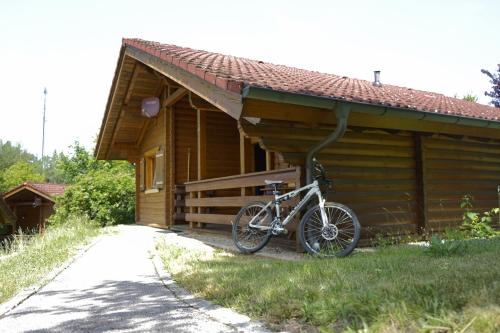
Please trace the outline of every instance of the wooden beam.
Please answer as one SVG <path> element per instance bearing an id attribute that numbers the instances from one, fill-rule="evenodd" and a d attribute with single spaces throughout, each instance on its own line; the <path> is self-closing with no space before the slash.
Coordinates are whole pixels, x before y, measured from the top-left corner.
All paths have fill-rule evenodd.
<path id="1" fill-rule="evenodd" d="M 113 147 L 114 147 L 117 136 L 117 132 L 118 132 L 121 126 L 123 119 L 124 108 L 122 107 L 119 114 L 118 119 L 115 125 L 110 143 L 110 144 L 107 151 L 106 158 L 107 160 L 111 159 L 109 158 Z"/>
<path id="2" fill-rule="evenodd" d="M 174 92 L 169 95 L 162 103 L 162 107 L 165 108 L 167 108 L 173 105 L 187 95 L 188 91 L 187 89 L 180 87 L 182 88 L 179 88 Z"/>
<path id="3" fill-rule="evenodd" d="M 207 146 L 206 133 L 206 113 L 200 110 L 197 110 L 197 164 L 198 180 L 206 179 L 206 150 Z"/>
<path id="4" fill-rule="evenodd" d="M 111 117 L 110 113 L 112 112 L 114 101 L 116 97 L 119 84 L 124 74 L 123 70 L 127 61 L 130 57 L 126 56 L 124 51 L 122 47 L 120 54 L 119 62 L 117 70 L 117 74 L 114 79 L 112 84 L 110 96 L 108 98 L 105 114 L 102 122 L 101 127 L 99 134 L 95 151 L 95 156 L 99 158 L 98 156 L 101 155 L 101 150 L 103 143 L 104 139 L 104 135 L 108 126 Z M 107 148 L 109 149 L 109 145 Z"/>
<path id="5" fill-rule="evenodd" d="M 140 63 L 136 63 L 133 72 L 131 79 L 127 88 L 125 96 L 123 101 L 123 105 L 127 105 L 129 102 L 136 84 L 138 75 L 140 74 L 142 66 Z"/>
<path id="6" fill-rule="evenodd" d="M 206 112 L 199 110 L 196 110 L 197 114 L 197 166 L 198 180 L 205 179 L 207 175 L 206 172 L 206 162 L 207 158 L 206 153 L 207 144 L 206 135 Z M 205 213 L 205 209 L 199 206 L 197 209 L 198 214 L 202 214 Z M 203 197 L 203 193 L 201 191 L 197 193 L 197 197 L 199 198 Z M 204 227 L 203 221 L 198 221 L 198 227 Z"/>
<path id="7" fill-rule="evenodd" d="M 149 119 L 144 119 L 144 123 L 139 133 L 139 136 L 137 141 L 136 146 L 137 147 L 139 148 L 141 145 L 148 128 L 150 124 L 151 123 Z"/>
<path id="8" fill-rule="evenodd" d="M 241 94 L 235 93 L 221 88 L 179 67 L 165 61 L 161 60 L 157 57 L 146 52 L 130 46 L 127 46 L 125 54 L 139 61 L 156 70 L 181 85 L 192 91 L 231 116 L 235 119 L 239 119 L 243 107 Z"/>
<path id="9" fill-rule="evenodd" d="M 425 158 L 425 147 L 422 141 L 422 136 L 417 133 L 415 133 L 413 137 L 414 141 L 415 162 L 416 196 L 416 227 L 418 233 L 423 233 L 427 231 L 428 225 L 428 209 L 426 192 L 427 190 L 426 181 Z"/>
<path id="10" fill-rule="evenodd" d="M 117 135 L 123 121 L 123 116 L 126 110 L 126 106 L 129 102 L 131 97 L 139 74 L 141 70 L 141 65 L 136 62 L 134 68 L 133 73 L 129 82 L 121 108 L 118 117 L 117 122 L 116 122 L 112 133 L 112 137 L 109 145 L 107 150 L 106 159 L 109 159 L 110 153 L 115 143 Z"/>
<path id="11" fill-rule="evenodd" d="M 253 172 L 252 166 L 253 164 L 251 152 L 252 145 L 251 140 L 245 137 L 244 133 L 240 130 L 240 173 L 243 174 Z M 247 190 L 244 186 L 241 189 L 241 195 L 244 196 L 247 194 Z"/>
<path id="12" fill-rule="evenodd" d="M 168 178 L 167 185 L 169 185 L 170 191 L 174 191 L 175 183 L 175 121 L 175 111 L 174 107 L 169 107 L 167 116 L 169 117 L 168 122 L 168 128 L 165 130 L 168 131 L 168 137 L 166 147 L 168 147 Z M 174 203 L 174 199 L 178 195 L 171 192 L 170 205 L 170 227 L 175 224 L 175 220 L 173 217 L 175 208 Z"/>

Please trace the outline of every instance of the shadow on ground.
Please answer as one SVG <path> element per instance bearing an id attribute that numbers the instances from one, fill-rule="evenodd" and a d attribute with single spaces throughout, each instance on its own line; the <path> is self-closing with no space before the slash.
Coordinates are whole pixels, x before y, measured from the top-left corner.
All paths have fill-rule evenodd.
<path id="1" fill-rule="evenodd" d="M 156 282 L 149 283 L 130 281 L 106 281 L 92 288 L 70 293 L 66 290 L 46 291 L 39 293 L 46 299 L 53 299 L 55 305 L 48 304 L 44 307 L 39 306 L 35 308 L 31 307 L 10 314 L 5 319 L 14 321 L 18 318 L 24 322 L 35 321 L 39 323 L 34 327 L 45 327 L 29 331 L 33 332 L 103 332 L 112 330 L 131 331 L 195 332 L 216 331 L 224 331 L 230 328 L 212 321 L 208 318 L 203 318 L 204 314 L 197 310 L 176 299 L 173 295 L 158 289 L 163 287 Z M 209 330 L 211 323 L 213 327 Z"/>

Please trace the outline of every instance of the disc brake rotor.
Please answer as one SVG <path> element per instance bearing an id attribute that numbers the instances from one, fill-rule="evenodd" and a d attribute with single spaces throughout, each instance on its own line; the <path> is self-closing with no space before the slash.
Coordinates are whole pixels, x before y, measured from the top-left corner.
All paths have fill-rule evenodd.
<path id="1" fill-rule="evenodd" d="M 338 229 L 335 225 L 331 224 L 330 224 L 327 226 L 322 228 L 322 233 L 321 233 L 323 238 L 329 241 L 334 240 L 338 235 Z"/>

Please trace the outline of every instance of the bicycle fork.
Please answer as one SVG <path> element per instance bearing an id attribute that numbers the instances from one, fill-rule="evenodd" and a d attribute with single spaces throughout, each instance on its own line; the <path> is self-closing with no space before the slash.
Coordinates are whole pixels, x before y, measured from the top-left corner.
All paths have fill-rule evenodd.
<path id="1" fill-rule="evenodd" d="M 317 193 L 320 210 L 323 226 L 324 227 L 326 228 L 329 224 L 328 218 L 325 209 L 325 205 L 326 199 L 322 197 L 321 192 L 319 192 Z"/>

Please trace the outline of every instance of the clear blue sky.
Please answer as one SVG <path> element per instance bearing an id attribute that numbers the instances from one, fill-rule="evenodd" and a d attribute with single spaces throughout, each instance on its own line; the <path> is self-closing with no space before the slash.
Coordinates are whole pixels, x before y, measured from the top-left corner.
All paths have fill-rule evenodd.
<path id="1" fill-rule="evenodd" d="M 18 142 L 34 153 L 40 155 L 43 96 L 43 86 L 48 87 L 46 151 L 64 150 L 76 139 L 90 149 L 100 126 L 120 47 L 122 37 L 134 37 L 213 51 L 358 78 L 372 80 L 372 70 L 382 70 L 381 82 L 443 93 L 448 95 L 472 93 L 479 96 L 483 104 L 490 100 L 482 95 L 490 86 L 487 77 L 479 72 L 481 68 L 494 70 L 500 61 L 500 1 L 276 1 L 168 1 L 103 1 L 27 1 L 4 1 L 0 7 L 0 139 Z"/>

